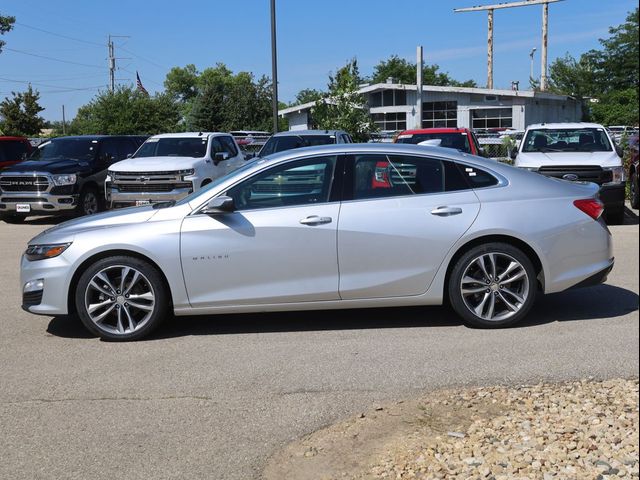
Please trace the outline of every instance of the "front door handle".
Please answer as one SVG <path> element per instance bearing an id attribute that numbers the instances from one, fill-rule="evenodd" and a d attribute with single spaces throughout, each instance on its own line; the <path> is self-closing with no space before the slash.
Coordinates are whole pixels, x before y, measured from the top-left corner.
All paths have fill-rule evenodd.
<path id="1" fill-rule="evenodd" d="M 433 215 L 446 217 L 447 216 L 457 215 L 462 213 L 462 209 L 458 207 L 457 207 L 440 206 L 431 211 L 432 216 Z"/>
<path id="2" fill-rule="evenodd" d="M 317 216 L 313 215 L 315 216 L 310 216 L 300 220 L 300 223 L 304 225 L 312 226 L 326 224 L 333 222 L 331 217 L 321 217 Z"/>

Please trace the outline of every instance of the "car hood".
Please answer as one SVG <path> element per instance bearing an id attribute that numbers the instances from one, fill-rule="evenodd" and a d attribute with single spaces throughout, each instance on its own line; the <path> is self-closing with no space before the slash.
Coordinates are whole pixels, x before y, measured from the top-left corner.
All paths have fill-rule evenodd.
<path id="1" fill-rule="evenodd" d="M 44 231 L 29 241 L 29 244 L 58 243 L 70 242 L 76 234 L 90 230 L 130 224 L 137 224 L 149 221 L 159 210 L 153 208 L 153 206 L 143 206 L 141 207 L 134 207 L 117 210 L 91 215 L 68 221 L 62 223 Z"/>
<path id="2" fill-rule="evenodd" d="M 56 158 L 49 160 L 27 160 L 13 166 L 7 168 L 2 171 L 3 174 L 8 173 L 41 172 L 55 174 L 80 173 L 85 170 L 89 170 L 90 166 L 88 161 L 64 158 Z"/>
<path id="3" fill-rule="evenodd" d="M 163 156 L 159 157 L 151 157 L 131 158 L 115 163 L 109 167 L 109 171 L 126 172 L 157 172 L 193 168 L 204 160 L 200 158 L 171 156 Z"/>
<path id="4" fill-rule="evenodd" d="M 621 166 L 621 158 L 613 151 L 610 152 L 536 152 L 518 153 L 515 162 L 516 167 L 524 167 L 537 168 L 545 166 L 574 166 L 587 165 L 607 167 Z"/>

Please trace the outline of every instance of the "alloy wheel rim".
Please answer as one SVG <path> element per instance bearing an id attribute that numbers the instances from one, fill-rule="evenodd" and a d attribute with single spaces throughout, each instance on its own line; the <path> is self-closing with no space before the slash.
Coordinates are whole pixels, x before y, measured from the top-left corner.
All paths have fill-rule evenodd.
<path id="1" fill-rule="evenodd" d="M 465 305 L 471 313 L 486 321 L 502 321 L 511 318 L 521 310 L 529 297 L 530 283 L 527 273 L 523 265 L 511 256 L 503 253 L 492 252 L 480 255 L 471 260 L 464 271 L 460 285 L 460 291 Z"/>
<path id="2" fill-rule="evenodd" d="M 92 277 L 85 291 L 85 310 L 96 327 L 103 331 L 117 335 L 127 335 L 138 331 L 147 324 L 155 308 L 155 293 L 153 287 L 147 278 L 138 270 L 132 267 L 124 265 L 115 265 L 102 269 Z"/>
<path id="3" fill-rule="evenodd" d="M 84 197 L 83 206 L 85 214 L 89 215 L 92 214 L 97 213 L 98 209 L 98 203 L 96 195 L 91 192 L 87 192 Z"/>

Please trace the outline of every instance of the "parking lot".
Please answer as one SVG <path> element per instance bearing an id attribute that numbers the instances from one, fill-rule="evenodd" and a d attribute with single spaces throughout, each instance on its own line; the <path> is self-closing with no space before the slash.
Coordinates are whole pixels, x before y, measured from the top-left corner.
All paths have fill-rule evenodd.
<path id="1" fill-rule="evenodd" d="M 0 426 L 0 478 L 197 478 L 239 479 L 258 478 L 267 459 L 288 442 L 385 400 L 407 398 L 444 386 L 513 384 L 576 379 L 638 377 L 638 211 L 628 211 L 626 225 L 612 226 L 617 264 L 605 285 L 560 293 L 540 299 L 526 322 L 517 328 L 490 331 L 465 328 L 448 309 L 439 307 L 175 318 L 163 326 L 150 340 L 132 343 L 107 343 L 91 337 L 74 318 L 36 317 L 21 311 L 18 259 L 28 240 L 56 221 L 38 218 L 19 226 L 0 222 L 0 246 L 2 250 L 0 316 Z"/>

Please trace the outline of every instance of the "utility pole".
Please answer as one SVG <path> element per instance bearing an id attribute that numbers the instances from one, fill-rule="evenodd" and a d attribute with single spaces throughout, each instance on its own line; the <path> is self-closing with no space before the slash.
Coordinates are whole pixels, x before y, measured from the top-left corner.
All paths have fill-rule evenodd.
<path id="1" fill-rule="evenodd" d="M 423 46 L 417 46 L 417 60 L 416 65 L 417 69 L 416 74 L 417 75 L 416 110 L 417 123 L 415 128 L 422 128 L 423 106 Z"/>
<path id="2" fill-rule="evenodd" d="M 530 83 L 534 82 L 534 55 L 537 50 L 538 49 L 534 47 L 530 52 L 529 57 L 530 55 Z"/>
<path id="3" fill-rule="evenodd" d="M 278 132 L 278 91 L 277 68 L 277 59 L 276 36 L 276 23 L 275 0 L 270 0 L 271 20 L 271 39 L 272 61 L 272 98 L 273 120 L 273 128 L 274 134 Z"/>
<path id="4" fill-rule="evenodd" d="M 115 57 L 115 48 L 113 38 L 130 38 L 130 36 L 120 35 L 108 35 L 108 55 L 109 77 L 109 91 L 113 93 L 115 90 L 115 85 L 116 59 L 124 59 L 124 57 Z"/>
<path id="5" fill-rule="evenodd" d="M 65 107 L 63 103 L 62 108 L 62 131 L 63 135 L 66 135 L 66 124 L 65 111 Z"/>
<path id="6" fill-rule="evenodd" d="M 488 11 L 488 50 L 487 73 L 487 88 L 493 89 L 493 40 L 494 24 L 493 20 L 494 10 L 499 9 L 536 5 L 543 4 L 542 48 L 542 67 L 540 89 L 545 91 L 547 82 L 547 52 L 548 30 L 548 4 L 558 2 L 563 0 L 523 0 L 507 3 L 503 3 L 491 5 L 454 9 L 455 13 L 478 11 Z"/>

